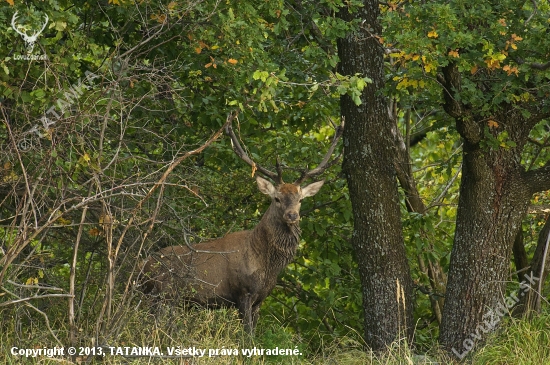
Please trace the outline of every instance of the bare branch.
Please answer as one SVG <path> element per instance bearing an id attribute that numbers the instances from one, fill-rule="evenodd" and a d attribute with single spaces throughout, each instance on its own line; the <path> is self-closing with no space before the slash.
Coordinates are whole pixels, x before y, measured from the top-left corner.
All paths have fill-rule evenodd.
<path id="1" fill-rule="evenodd" d="M 11 280 L 7 280 L 7 282 L 15 286 L 23 288 L 32 289 L 44 290 L 55 291 L 63 291 L 64 289 L 51 286 L 30 285 L 29 285 L 17 283 Z"/>
<path id="2" fill-rule="evenodd" d="M 529 64 L 530 67 L 537 70 L 543 71 L 548 69 L 549 67 L 550 69 L 550 61 L 543 64 L 539 63 L 533 63 Z"/>
<path id="3" fill-rule="evenodd" d="M 50 297 L 63 297 L 72 298 L 75 296 L 68 294 L 45 294 L 41 295 L 35 295 L 30 297 L 22 298 L 17 299 L 1 303 L 0 302 L 0 307 L 2 307 L 18 303 L 25 302 L 36 299 L 40 299 Z"/>
<path id="4" fill-rule="evenodd" d="M 528 209 L 528 214 L 545 214 L 550 213 L 550 205 L 530 205 Z"/>
<path id="5" fill-rule="evenodd" d="M 427 211 L 435 206 L 439 205 L 460 174 L 462 169 L 462 163 L 457 170 L 454 176 L 450 179 L 448 183 L 438 197 L 431 202 L 427 208 Z"/>

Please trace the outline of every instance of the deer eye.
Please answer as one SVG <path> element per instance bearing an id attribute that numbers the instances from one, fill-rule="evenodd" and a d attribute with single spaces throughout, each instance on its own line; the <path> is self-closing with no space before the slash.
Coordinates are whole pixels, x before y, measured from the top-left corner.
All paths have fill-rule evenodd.
<path id="1" fill-rule="evenodd" d="M 280 199 L 277 197 L 274 198 L 275 202 L 280 203 Z"/>

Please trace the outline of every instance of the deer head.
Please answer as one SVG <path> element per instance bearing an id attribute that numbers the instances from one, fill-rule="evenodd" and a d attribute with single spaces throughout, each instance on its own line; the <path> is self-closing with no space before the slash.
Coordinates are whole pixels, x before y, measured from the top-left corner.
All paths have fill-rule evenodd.
<path id="1" fill-rule="evenodd" d="M 41 29 L 35 32 L 31 35 L 29 35 L 25 32 L 20 31 L 16 23 L 18 12 L 16 11 L 13 16 L 11 21 L 11 25 L 14 30 L 23 37 L 23 39 L 27 45 L 27 52 L 28 54 L 32 53 L 33 49 L 38 37 L 42 32 L 48 24 L 49 18 L 47 14 L 45 14 L 45 21 Z"/>
<path id="2" fill-rule="evenodd" d="M 315 182 L 303 188 L 295 184 L 281 184 L 276 187 L 268 181 L 258 176 L 257 175 L 256 179 L 260 191 L 272 198 L 272 207 L 274 216 L 280 218 L 288 225 L 295 225 L 299 223 L 300 217 L 299 213 L 302 199 L 315 195 L 323 185 L 324 181 Z"/>

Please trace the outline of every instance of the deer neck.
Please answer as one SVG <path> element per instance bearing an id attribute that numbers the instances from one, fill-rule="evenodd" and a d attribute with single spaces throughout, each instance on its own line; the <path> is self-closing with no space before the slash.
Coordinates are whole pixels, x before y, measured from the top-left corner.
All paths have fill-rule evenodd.
<path id="1" fill-rule="evenodd" d="M 255 252 L 268 260 L 268 266 L 275 270 L 281 270 L 293 259 L 300 240 L 300 229 L 298 224 L 290 225 L 282 221 L 279 217 L 275 217 L 274 210 L 271 206 L 253 231 L 253 247 Z"/>

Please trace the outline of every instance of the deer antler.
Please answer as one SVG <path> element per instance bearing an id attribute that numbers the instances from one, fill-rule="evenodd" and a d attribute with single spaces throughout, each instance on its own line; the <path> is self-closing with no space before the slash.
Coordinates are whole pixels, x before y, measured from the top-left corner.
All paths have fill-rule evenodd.
<path id="1" fill-rule="evenodd" d="M 226 125 L 226 132 L 230 137 L 233 150 L 243 161 L 252 167 L 253 172 L 258 171 L 278 184 L 283 183 L 282 174 L 282 167 L 278 158 L 277 157 L 276 168 L 277 174 L 254 162 L 248 155 L 241 146 L 239 140 L 235 134 L 232 127 L 232 123 L 231 122 Z M 236 115 L 230 114 L 232 120 L 237 116 Z M 228 120 L 230 118 L 228 115 Z"/>
<path id="2" fill-rule="evenodd" d="M 337 156 L 331 161 L 329 162 L 331 156 L 337 144 L 343 133 L 344 129 L 345 122 L 343 118 L 342 119 L 341 124 L 338 126 L 336 128 L 332 143 L 320 164 L 316 168 L 312 170 L 304 169 L 301 174 L 299 178 L 293 183 L 300 184 L 306 180 L 306 179 L 314 177 L 321 174 L 328 168 L 336 164 L 340 160 L 342 153 Z"/>

